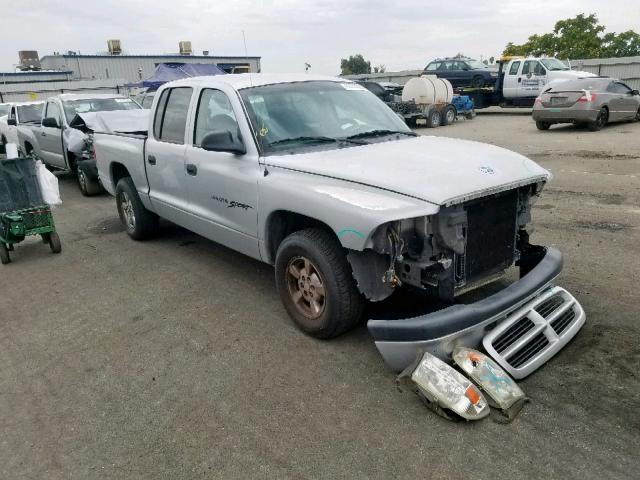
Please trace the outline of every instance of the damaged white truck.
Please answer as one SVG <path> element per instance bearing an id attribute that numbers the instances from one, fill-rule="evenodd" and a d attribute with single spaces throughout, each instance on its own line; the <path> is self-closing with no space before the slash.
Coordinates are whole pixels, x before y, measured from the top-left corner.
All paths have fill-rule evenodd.
<path id="1" fill-rule="evenodd" d="M 361 86 L 343 79 L 308 75 L 241 74 L 187 79 L 163 85 L 154 98 L 147 135 L 95 133 L 94 143 L 100 180 L 115 198 L 120 217 L 132 239 L 142 240 L 156 233 L 160 216 L 223 245 L 275 266 L 276 285 L 287 312 L 302 331 L 320 338 L 335 337 L 360 322 L 365 301 L 380 302 L 407 285 L 423 291 L 425 303 L 437 297 L 451 305 L 423 316 L 398 320 L 368 320 L 368 328 L 385 360 L 397 372 L 411 364 L 420 350 L 450 361 L 454 347 L 483 348 L 515 378 L 523 378 L 548 360 L 581 328 L 586 316 L 576 299 L 553 282 L 562 269 L 562 255 L 556 248 L 530 245 L 527 227 L 531 220 L 531 206 L 551 174 L 524 156 L 498 147 L 457 139 L 417 136 L 385 104 Z M 519 266 L 520 280 L 472 304 L 461 304 L 457 299 L 462 293 L 494 281 L 513 265 Z"/>

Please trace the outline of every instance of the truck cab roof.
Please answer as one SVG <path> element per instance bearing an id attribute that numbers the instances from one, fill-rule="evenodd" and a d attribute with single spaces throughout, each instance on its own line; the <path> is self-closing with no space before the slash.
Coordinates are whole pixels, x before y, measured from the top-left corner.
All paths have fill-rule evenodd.
<path id="1" fill-rule="evenodd" d="M 353 83 L 348 79 L 329 76 L 305 74 L 280 74 L 248 73 L 233 74 L 187 78 L 166 83 L 161 87 L 186 85 L 191 86 L 202 86 L 226 84 L 237 90 L 253 87 L 277 84 L 316 81 L 329 81 L 345 83 Z"/>

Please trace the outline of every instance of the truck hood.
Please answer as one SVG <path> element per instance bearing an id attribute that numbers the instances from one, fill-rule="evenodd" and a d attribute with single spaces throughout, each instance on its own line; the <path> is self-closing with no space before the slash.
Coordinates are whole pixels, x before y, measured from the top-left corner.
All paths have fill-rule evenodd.
<path id="1" fill-rule="evenodd" d="M 519 154 L 500 147 L 466 140 L 429 136 L 402 139 L 360 146 L 293 154 L 263 157 L 264 165 L 334 178 L 391 191 L 439 205 L 450 205 L 527 184 L 549 180 L 551 174 L 531 160 Z"/>

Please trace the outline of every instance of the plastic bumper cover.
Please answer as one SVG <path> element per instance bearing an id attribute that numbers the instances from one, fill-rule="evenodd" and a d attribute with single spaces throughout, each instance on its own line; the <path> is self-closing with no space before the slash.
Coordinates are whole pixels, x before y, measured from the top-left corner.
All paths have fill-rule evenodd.
<path id="1" fill-rule="evenodd" d="M 551 286 L 553 280 L 560 273 L 563 264 L 561 252 L 555 248 L 547 247 L 537 264 L 518 280 L 497 293 L 472 304 L 458 304 L 429 314 L 402 320 L 368 320 L 368 327 L 378 349 L 389 366 L 397 371 L 401 371 L 414 360 L 419 350 L 427 351 L 444 360 L 448 360 L 455 346 L 464 346 L 476 348 L 481 344 L 484 335 L 516 310 L 539 295 Z"/>

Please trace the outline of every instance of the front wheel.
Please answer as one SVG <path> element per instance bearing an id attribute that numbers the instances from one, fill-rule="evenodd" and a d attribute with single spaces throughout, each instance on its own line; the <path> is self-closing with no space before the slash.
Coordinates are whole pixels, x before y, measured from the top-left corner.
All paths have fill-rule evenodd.
<path id="1" fill-rule="evenodd" d="M 276 284 L 281 299 L 288 314 L 299 328 L 311 336 L 324 339 L 335 337 L 355 326 L 361 318 L 364 304 L 363 299 L 358 290 L 343 249 L 335 236 L 323 230 L 312 228 L 292 233 L 282 242 L 277 253 L 275 265 Z"/>
<path id="2" fill-rule="evenodd" d="M 438 109 L 434 108 L 428 113 L 427 117 L 427 121 L 426 126 L 429 128 L 435 128 L 440 126 L 442 122 L 442 115 L 441 113 Z"/>
<path id="3" fill-rule="evenodd" d="M 120 179 L 116 187 L 116 202 L 119 215 L 128 235 L 135 240 L 143 240 L 151 237 L 157 232 L 159 220 L 156 214 L 146 209 L 141 201 L 131 178 L 127 177 Z"/>
<path id="4" fill-rule="evenodd" d="M 11 262 L 9 251 L 5 243 L 1 242 L 0 243 L 0 263 L 5 264 L 7 264 Z"/>
<path id="5" fill-rule="evenodd" d="M 540 130 L 542 131 L 547 130 L 550 128 L 550 123 L 541 121 L 536 121 L 536 127 Z"/>
<path id="6" fill-rule="evenodd" d="M 82 195 L 87 197 L 96 195 L 102 191 L 101 186 L 99 182 L 94 180 L 87 174 L 82 166 L 78 165 L 76 173 L 77 173 L 77 177 L 78 185 Z"/>
<path id="7" fill-rule="evenodd" d="M 474 76 L 471 82 L 471 87 L 476 88 L 481 88 L 484 86 L 485 82 L 484 77 L 480 76 Z"/>

